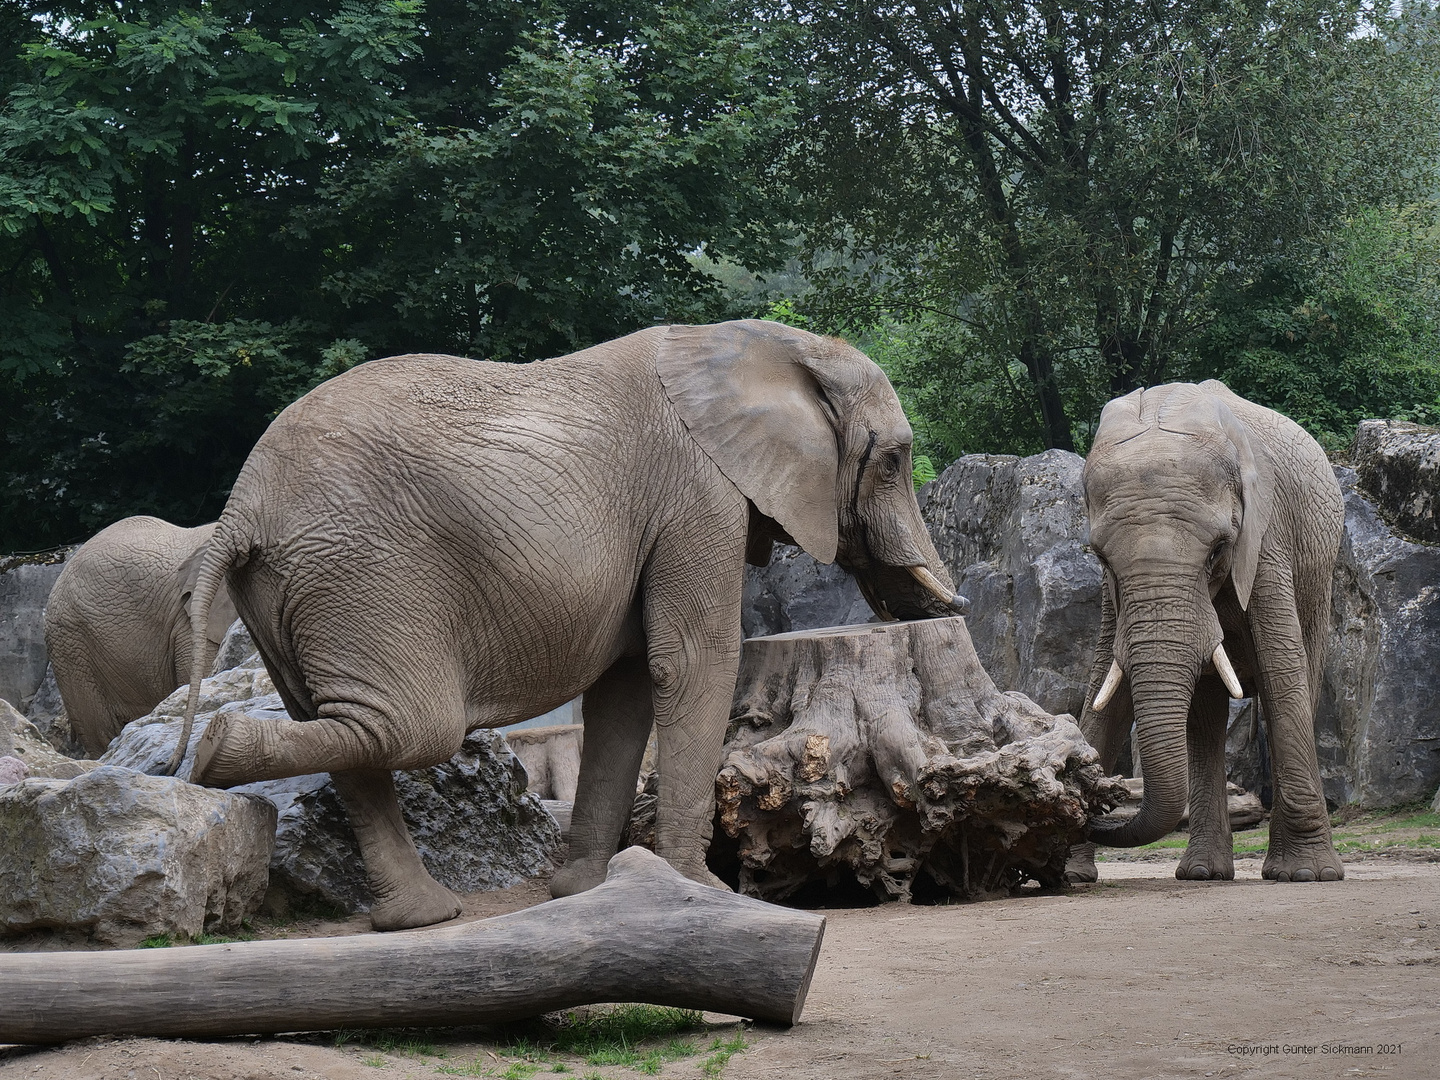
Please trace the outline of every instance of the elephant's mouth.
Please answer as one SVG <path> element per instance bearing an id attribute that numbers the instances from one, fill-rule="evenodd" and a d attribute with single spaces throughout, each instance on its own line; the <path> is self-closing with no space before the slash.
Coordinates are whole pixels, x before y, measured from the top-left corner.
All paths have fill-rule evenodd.
<path id="1" fill-rule="evenodd" d="M 862 593 L 874 612 L 883 619 L 910 619 L 937 618 L 969 613 L 969 601 L 957 594 L 949 600 L 942 600 L 941 596 L 945 591 L 943 584 L 924 568 L 899 567 L 873 564 L 865 567 L 846 567 L 855 578 Z"/>

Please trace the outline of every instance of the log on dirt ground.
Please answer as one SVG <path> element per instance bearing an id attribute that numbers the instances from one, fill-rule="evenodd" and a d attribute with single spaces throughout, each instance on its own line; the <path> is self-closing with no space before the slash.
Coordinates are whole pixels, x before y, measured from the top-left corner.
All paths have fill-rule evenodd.
<path id="1" fill-rule="evenodd" d="M 913 889 L 970 899 L 1011 891 L 1034 879 L 1047 888 L 1062 886 L 1067 849 L 1083 838 L 1087 819 L 1126 800 L 1120 779 L 1107 777 L 1071 716 L 1047 714 L 1023 694 L 999 692 L 979 663 L 963 617 L 818 629 L 745 640 L 731 722 L 717 788 L 718 824 L 737 841 L 741 892 L 780 901 L 813 882 L 835 887 L 847 875 L 888 899 L 910 899 Z"/>
<path id="2" fill-rule="evenodd" d="M 6 955 L 0 958 L 0 1043 L 54 1043 L 102 1034 L 209 1036 L 370 1027 L 471 1025 L 506 1021 L 596 1002 L 640 1002 L 751 1017 L 786 1024 L 798 1022 L 818 956 L 825 919 L 695 884 L 650 852 L 632 847 L 612 858 L 606 881 L 593 890 L 504 916 L 451 927 L 350 937 L 209 945 L 164 950 Z"/>

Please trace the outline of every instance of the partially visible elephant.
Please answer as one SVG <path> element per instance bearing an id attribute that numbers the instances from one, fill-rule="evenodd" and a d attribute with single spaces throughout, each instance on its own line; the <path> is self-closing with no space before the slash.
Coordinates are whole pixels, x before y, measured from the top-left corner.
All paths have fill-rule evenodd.
<path id="1" fill-rule="evenodd" d="M 200 665 L 208 671 L 225 632 L 236 617 L 229 595 L 221 589 L 211 607 L 208 632 L 196 639 L 189 617 L 189 604 L 206 547 L 216 528 L 214 523 L 186 529 L 153 517 L 135 516 L 114 523 L 86 542 L 67 562 L 48 598 L 44 621 L 45 641 L 59 690 L 75 736 L 89 753 L 101 753 L 128 722 L 144 715 L 191 676 L 192 649 L 198 639 Z"/>
<path id="2" fill-rule="evenodd" d="M 226 712 L 212 721 L 198 746 L 191 779 L 218 787 L 321 771 L 331 772 L 357 835 L 374 894 L 372 922 L 380 930 L 420 926 L 454 917 L 459 901 L 424 870 L 399 814 L 390 773 L 446 761 L 472 728 L 511 725 L 583 694 L 584 740 L 567 863 L 552 880 L 554 896 L 598 885 L 627 821 L 653 720 L 658 730 L 657 852 L 694 881 L 719 885 L 705 866 L 719 759 L 736 680 L 744 563 L 768 563 L 773 541 L 794 541 L 825 563 L 836 559 L 855 573 L 871 605 L 886 618 L 949 615 L 960 601 L 927 534 L 912 488 L 911 430 L 885 374 L 863 354 L 841 342 L 761 320 L 708 326 L 659 326 L 564 357 L 523 365 L 414 354 L 365 363 L 323 384 L 286 409 L 261 437 L 238 478 L 202 571 L 193 611 L 199 635 L 211 597 L 227 582 L 292 718 L 279 721 Z"/>
<path id="3" fill-rule="evenodd" d="M 1134 722 L 1145 783 L 1141 809 L 1127 824 L 1091 826 L 1090 839 L 1103 845 L 1132 846 L 1153 842 L 1176 827 L 1188 800 L 1190 840 L 1176 877 L 1197 880 L 1234 878 L 1232 842 L 1226 802 L 1225 736 L 1229 697 L 1258 696 L 1267 728 L 1275 788 L 1264 877 L 1285 881 L 1339 880 L 1345 871 L 1333 847 L 1317 760 L 1313 723 L 1327 644 L 1332 575 L 1345 523 L 1341 493 L 1324 451 L 1304 430 L 1286 417 L 1241 398 L 1217 381 L 1137 390 L 1106 405 L 1083 473 L 1091 546 L 1104 568 L 1101 632 L 1081 726 L 1111 772 Z M 1092 846 L 1074 851 L 1066 873 L 1073 880 L 1095 880 Z"/>

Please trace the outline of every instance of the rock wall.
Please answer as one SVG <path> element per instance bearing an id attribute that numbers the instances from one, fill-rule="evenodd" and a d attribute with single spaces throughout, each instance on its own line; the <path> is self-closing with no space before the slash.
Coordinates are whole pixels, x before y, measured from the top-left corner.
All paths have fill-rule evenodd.
<path id="1" fill-rule="evenodd" d="M 0 558 L 0 697 L 24 712 L 45 678 L 48 658 L 43 635 L 43 608 L 72 548 L 37 556 Z"/>
<path id="2" fill-rule="evenodd" d="M 1336 466 L 1346 505 L 1346 530 L 1334 577 L 1330 653 L 1315 728 L 1327 800 L 1378 807 L 1432 798 L 1440 785 L 1440 495 L 1440 431 L 1414 426 L 1367 420 L 1359 428 L 1350 466 Z M 919 494 L 937 548 L 973 609 L 968 621 L 977 654 L 997 685 L 1024 693 L 1050 712 L 1079 716 L 1099 623 L 1101 570 L 1085 546 L 1088 530 L 1080 484 L 1082 459 L 1059 450 L 1033 456 L 971 455 L 957 460 Z M 769 568 L 751 570 L 745 593 L 746 636 L 865 621 L 870 615 L 849 577 L 793 549 L 781 549 Z M 1263 724 L 1250 704 L 1235 706 L 1228 740 L 1232 781 L 1268 797 L 1269 773 Z"/>

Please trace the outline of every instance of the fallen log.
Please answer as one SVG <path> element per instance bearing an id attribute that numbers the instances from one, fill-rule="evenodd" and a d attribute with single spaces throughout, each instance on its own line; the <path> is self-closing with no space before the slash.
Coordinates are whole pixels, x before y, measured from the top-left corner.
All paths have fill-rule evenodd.
<path id="1" fill-rule="evenodd" d="M 842 885 L 846 876 L 885 899 L 909 900 L 915 887 L 969 900 L 1011 891 L 1032 880 L 1046 887 L 1062 887 L 1068 847 L 1084 838 L 1087 818 L 1125 800 L 1121 781 L 1107 777 L 1071 716 L 1051 716 L 1022 694 L 999 691 L 979 663 L 963 617 L 818 629 L 749 639 L 743 643 L 737 688 L 717 788 L 717 822 L 734 839 L 740 892 L 781 901 L 809 884 Z M 717 835 L 711 865 L 723 844 Z"/>
<path id="2" fill-rule="evenodd" d="M 162 950 L 7 955 L 0 958 L 0 1043 L 54 1043 L 95 1035 L 210 1036 L 371 1027 L 468 1025 L 501 1022 L 596 1002 L 640 1002 L 731 1014 L 793 1025 L 800 1017 L 823 937 L 824 918 L 695 884 L 648 851 L 632 847 L 612 858 L 605 883 L 587 892 L 496 918 L 449 927 L 380 935 L 208 945 Z"/>

